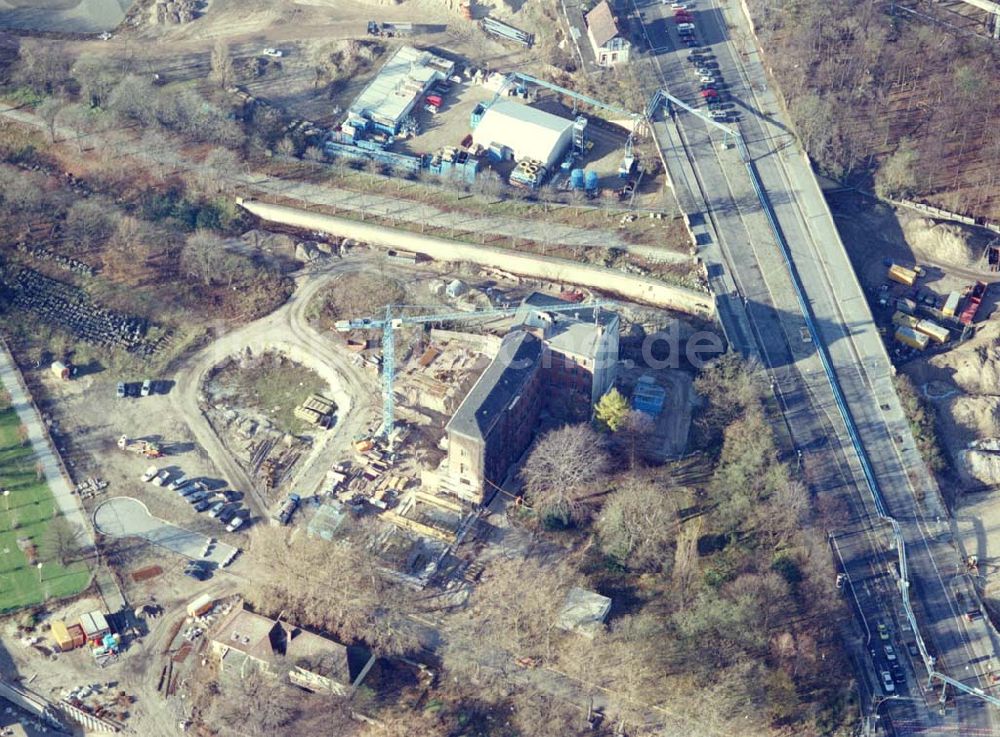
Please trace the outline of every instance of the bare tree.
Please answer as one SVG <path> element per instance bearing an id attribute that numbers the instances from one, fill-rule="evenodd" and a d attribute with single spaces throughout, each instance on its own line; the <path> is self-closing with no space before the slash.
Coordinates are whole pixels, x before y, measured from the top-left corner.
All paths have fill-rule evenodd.
<path id="1" fill-rule="evenodd" d="M 576 424 L 551 431 L 542 437 L 531 452 L 521 471 L 521 477 L 524 482 L 527 500 L 543 517 L 560 519 L 564 524 L 581 514 L 581 497 L 592 490 L 597 482 L 604 480 L 609 461 L 604 439 L 587 424 Z"/>
<path id="2" fill-rule="evenodd" d="M 186 275 L 199 279 L 205 286 L 209 286 L 222 275 L 223 269 L 226 259 L 226 252 L 223 240 L 209 231 L 199 230 L 187 237 L 181 253 L 181 267 Z"/>
<path id="3" fill-rule="evenodd" d="M 18 53 L 19 57 L 15 73 L 15 80 L 47 95 L 51 95 L 65 83 L 69 73 L 69 61 L 59 42 L 25 39 L 21 43 Z"/>
<path id="4" fill-rule="evenodd" d="M 49 137 L 51 143 L 55 143 L 56 139 L 57 119 L 65 106 L 65 102 L 59 98 L 55 97 L 49 97 L 44 100 L 37 106 L 35 111 L 38 116 L 45 122 Z"/>
<path id="5" fill-rule="evenodd" d="M 224 728 L 223 734 L 236 736 L 263 737 L 284 733 L 286 728 L 292 723 L 299 711 L 297 695 L 290 687 L 277 682 L 256 668 L 252 668 L 234 683 L 233 693 L 224 693 L 213 701 L 213 723 Z"/>
<path id="6" fill-rule="evenodd" d="M 28 428 L 24 423 L 20 423 L 17 427 L 16 432 L 19 443 L 23 448 L 30 443 L 30 436 Z"/>
<path id="7" fill-rule="evenodd" d="M 90 107 L 103 108 L 107 103 L 113 89 L 121 78 L 121 73 L 113 67 L 113 63 L 104 57 L 91 55 L 83 55 L 77 59 L 72 68 L 71 73 L 79 85 L 81 101 Z"/>
<path id="8" fill-rule="evenodd" d="M 155 88 L 149 80 L 134 75 L 130 75 L 123 78 L 114 88 L 108 96 L 107 106 L 122 119 L 135 121 L 143 125 L 148 125 L 156 119 L 155 114 L 156 105 L 159 98 Z"/>
<path id="9" fill-rule="evenodd" d="M 66 231 L 80 249 L 85 251 L 109 238 L 114 230 L 114 225 L 111 215 L 113 211 L 110 204 L 106 202 L 99 202 L 92 198 L 77 201 L 71 206 L 66 219 Z"/>
<path id="10" fill-rule="evenodd" d="M 265 528 L 257 531 L 252 548 L 253 555 L 267 560 L 277 576 L 255 580 L 249 593 L 250 600 L 266 611 L 295 611 L 303 624 L 328 630 L 346 641 L 360 639 L 380 655 L 396 655 L 414 651 L 419 645 L 416 632 L 404 616 L 413 609 L 412 592 L 380 573 L 373 559 L 360 548 L 343 544 L 327 544 L 312 540 L 288 542 L 284 530 Z"/>
<path id="11" fill-rule="evenodd" d="M 673 557 L 672 550 L 679 526 L 678 511 L 681 503 L 688 495 L 685 490 L 674 487 L 658 472 L 626 475 L 609 496 L 597 520 L 598 537 L 602 550 L 628 568 L 638 571 L 657 571 L 669 565 Z"/>
<path id="12" fill-rule="evenodd" d="M 212 79 L 217 82 L 220 88 L 225 89 L 231 86 L 235 78 L 235 72 L 232 58 L 228 44 L 224 40 L 218 39 L 213 47 L 210 58 L 211 74 Z"/>
<path id="13" fill-rule="evenodd" d="M 21 172 L 18 176 L 0 176 L 0 200 L 13 215 L 33 213 L 43 208 L 47 200 L 45 193 L 34 177 Z"/>
<path id="14" fill-rule="evenodd" d="M 50 520 L 43 534 L 41 544 L 43 560 L 57 560 L 61 566 L 65 566 L 77 559 L 82 549 L 82 531 L 79 526 L 71 522 L 62 515 L 58 515 Z"/>

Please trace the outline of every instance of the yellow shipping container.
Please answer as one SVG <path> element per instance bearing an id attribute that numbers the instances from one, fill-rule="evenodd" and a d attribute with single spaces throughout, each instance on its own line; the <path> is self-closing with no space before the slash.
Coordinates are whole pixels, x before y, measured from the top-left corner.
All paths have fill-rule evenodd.
<path id="1" fill-rule="evenodd" d="M 924 319 L 918 322 L 915 328 L 919 332 L 927 335 L 938 343 L 945 343 L 949 339 L 950 333 L 948 329 L 932 321 Z"/>
<path id="2" fill-rule="evenodd" d="M 895 339 L 900 342 L 911 347 L 921 350 L 925 349 L 930 339 L 926 334 L 918 332 L 914 329 L 903 326 L 898 328 L 895 334 Z"/>
<path id="3" fill-rule="evenodd" d="M 960 296 L 959 292 L 953 291 L 948 296 L 942 311 L 945 316 L 952 317 L 956 315 L 960 300 Z"/>
<path id="4" fill-rule="evenodd" d="M 60 620 L 52 620 L 50 627 L 50 633 L 52 639 L 61 652 L 68 651 L 74 649 L 74 641 L 72 635 L 69 633 L 68 628 L 64 621 Z"/>
<path id="5" fill-rule="evenodd" d="M 894 264 L 889 267 L 888 274 L 889 279 L 908 286 L 913 286 L 917 279 L 917 272 L 913 270 Z"/>

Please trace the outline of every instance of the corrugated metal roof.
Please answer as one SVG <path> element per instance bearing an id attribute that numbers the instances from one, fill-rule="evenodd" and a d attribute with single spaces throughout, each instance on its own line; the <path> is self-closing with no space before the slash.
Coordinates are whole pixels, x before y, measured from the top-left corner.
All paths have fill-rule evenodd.
<path id="1" fill-rule="evenodd" d="M 546 164 L 551 160 L 554 149 L 558 148 L 573 126 L 573 121 L 526 105 L 501 99 L 488 109 L 472 133 L 475 143 L 486 148 L 493 144 L 500 144 L 514 151 L 518 158 L 530 158 L 539 160 Z"/>
<path id="2" fill-rule="evenodd" d="M 412 108 L 419 97 L 431 82 L 449 76 L 454 68 L 453 62 L 410 46 L 402 46 L 383 66 L 377 75 L 365 88 L 350 107 L 349 112 L 353 115 L 381 122 L 399 122 Z"/>

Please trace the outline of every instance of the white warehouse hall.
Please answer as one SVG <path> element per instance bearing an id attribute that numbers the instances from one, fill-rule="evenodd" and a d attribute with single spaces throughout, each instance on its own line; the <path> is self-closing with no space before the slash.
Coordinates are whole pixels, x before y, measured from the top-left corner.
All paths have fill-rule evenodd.
<path id="1" fill-rule="evenodd" d="M 540 160 L 549 170 L 558 161 L 572 143 L 573 121 L 523 104 L 501 99 L 489 108 L 473 131 L 473 141 L 484 148 L 501 145 L 506 150 L 505 157 L 517 160 L 528 159 Z"/>

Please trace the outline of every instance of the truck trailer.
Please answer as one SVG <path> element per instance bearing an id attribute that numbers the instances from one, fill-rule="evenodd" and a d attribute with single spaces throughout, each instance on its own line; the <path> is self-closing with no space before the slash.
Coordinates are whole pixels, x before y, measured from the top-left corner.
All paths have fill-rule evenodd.
<path id="1" fill-rule="evenodd" d="M 895 339 L 899 342 L 916 349 L 923 350 L 927 347 L 930 339 L 928 335 L 906 326 L 900 326 L 895 333 Z"/>
<path id="2" fill-rule="evenodd" d="M 946 343 L 951 334 L 948 329 L 930 320 L 922 319 L 914 326 L 917 331 L 926 335 L 938 343 Z"/>
<path id="3" fill-rule="evenodd" d="M 916 271 L 893 263 L 888 270 L 888 278 L 906 286 L 912 286 L 916 283 L 918 276 Z"/>

